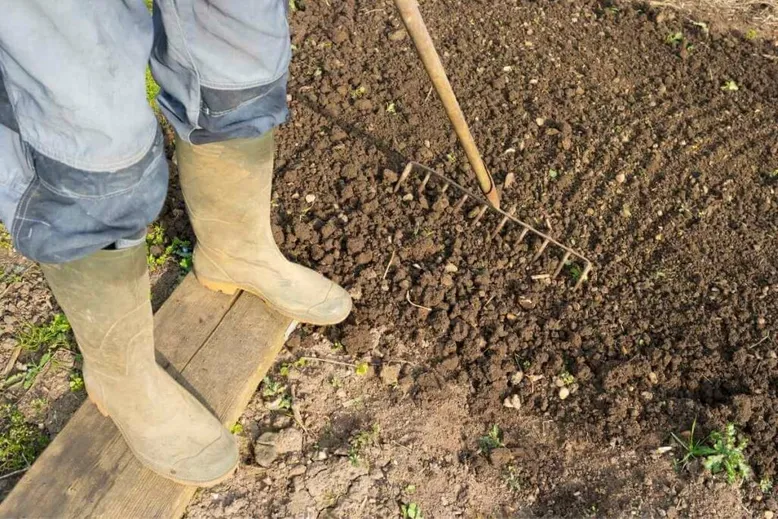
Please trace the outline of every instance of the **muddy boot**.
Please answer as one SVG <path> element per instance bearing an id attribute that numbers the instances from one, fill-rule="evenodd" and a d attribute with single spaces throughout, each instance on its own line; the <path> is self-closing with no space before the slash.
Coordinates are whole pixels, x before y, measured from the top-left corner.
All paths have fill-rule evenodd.
<path id="1" fill-rule="evenodd" d="M 208 486 L 216 484 L 231 475 L 238 462 L 238 449 L 234 438 L 208 410 L 155 362 L 152 311 L 149 296 L 150 288 L 144 244 L 125 249 L 99 251 L 86 258 L 60 265 L 41 265 L 47 281 L 69 320 L 84 358 L 83 373 L 87 392 L 102 414 L 111 417 L 137 459 L 157 474 L 185 485 Z"/>
<path id="2" fill-rule="evenodd" d="M 208 288 L 230 294 L 240 289 L 258 296 L 279 312 L 298 321 L 320 325 L 334 324 L 346 319 L 352 307 L 351 298 L 345 290 L 316 272 L 287 260 L 279 250 L 272 235 L 270 220 L 274 143 L 272 131 L 259 138 L 232 140 L 213 144 L 193 145 L 177 139 L 176 148 L 181 185 L 189 214 L 197 239 L 193 260 L 195 273 L 199 281 Z"/>

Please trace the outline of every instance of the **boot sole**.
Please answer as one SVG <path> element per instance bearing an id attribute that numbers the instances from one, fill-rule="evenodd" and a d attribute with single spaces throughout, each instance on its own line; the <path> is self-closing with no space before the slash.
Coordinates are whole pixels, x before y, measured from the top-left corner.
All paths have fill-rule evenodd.
<path id="1" fill-rule="evenodd" d="M 210 290 L 223 293 L 227 295 L 233 295 L 239 291 L 245 291 L 259 298 L 272 309 L 280 314 L 297 321 L 318 326 L 329 326 L 337 324 L 344 320 L 334 322 L 330 321 L 318 321 L 306 319 L 301 319 L 297 316 L 291 315 L 278 307 L 260 293 L 246 289 L 238 285 L 231 283 L 220 282 L 207 279 L 197 275 L 195 271 L 195 277 L 201 285 Z"/>
<path id="2" fill-rule="evenodd" d="M 237 469 L 239 462 L 227 472 L 223 475 L 208 481 L 200 481 L 196 482 L 177 478 L 169 474 L 164 473 L 145 463 L 125 437 L 125 443 L 133 454 L 136 460 L 148 469 L 164 478 L 185 486 L 192 486 L 202 488 L 212 487 L 228 479 L 233 476 Z M 105 417 L 110 417 L 109 413 L 97 399 L 90 397 L 88 398 L 96 407 L 99 412 Z M 115 422 L 114 423 L 122 434 L 124 438 L 124 434 Z"/>

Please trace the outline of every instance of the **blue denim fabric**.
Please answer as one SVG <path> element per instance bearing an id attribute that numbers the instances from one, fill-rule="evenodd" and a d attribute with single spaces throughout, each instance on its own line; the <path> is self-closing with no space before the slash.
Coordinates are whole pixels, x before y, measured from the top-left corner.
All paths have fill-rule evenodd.
<path id="1" fill-rule="evenodd" d="M 157 122 L 145 99 L 144 69 L 150 57 L 152 71 L 162 90 L 157 102 L 180 136 L 194 144 L 261 135 L 286 120 L 286 77 L 291 52 L 286 14 L 287 0 L 156 0 L 153 21 L 141 0 L 109 0 L 86 4 L 81 0 L 6 0 L 0 20 L 0 219 L 10 230 L 18 250 L 34 260 L 57 263 L 77 259 L 113 243 L 135 239 L 156 216 L 163 204 L 167 183 L 167 169 Z"/>

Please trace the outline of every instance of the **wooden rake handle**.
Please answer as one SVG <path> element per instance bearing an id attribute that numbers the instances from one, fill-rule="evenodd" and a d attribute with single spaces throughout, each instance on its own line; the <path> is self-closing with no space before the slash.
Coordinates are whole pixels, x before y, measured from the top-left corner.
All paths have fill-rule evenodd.
<path id="1" fill-rule="evenodd" d="M 422 17 L 416 0 L 394 0 L 396 6 L 428 74 L 439 97 L 477 178 L 481 190 L 491 204 L 496 208 L 500 208 L 500 199 L 491 174 L 487 171 L 464 116 L 447 76 L 442 63 Z"/>

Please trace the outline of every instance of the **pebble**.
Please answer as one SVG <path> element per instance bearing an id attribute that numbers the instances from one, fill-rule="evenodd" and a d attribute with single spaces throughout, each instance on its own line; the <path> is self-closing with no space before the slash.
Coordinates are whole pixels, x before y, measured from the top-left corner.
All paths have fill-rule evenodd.
<path id="1" fill-rule="evenodd" d="M 616 178 L 617 183 L 622 184 L 626 181 L 626 175 L 623 173 L 619 173 L 620 174 L 617 174 L 615 180 Z"/>
<path id="2" fill-rule="evenodd" d="M 771 511 L 768 510 L 764 512 L 764 519 L 773 519 L 775 515 L 775 513 Z"/>
<path id="3" fill-rule="evenodd" d="M 407 33 L 405 29 L 399 29 L 395 31 L 394 31 L 389 34 L 388 39 L 395 42 L 404 40 L 407 36 Z"/>
<path id="4" fill-rule="evenodd" d="M 562 387 L 559 391 L 559 399 L 564 400 L 569 397 L 570 394 L 570 390 L 566 387 Z"/>
<path id="5" fill-rule="evenodd" d="M 444 268 L 445 272 L 452 273 L 454 273 L 458 271 L 458 267 L 455 265 L 451 263 L 447 263 Z"/>
<path id="6" fill-rule="evenodd" d="M 654 372 L 650 372 L 648 376 L 649 380 L 652 384 L 657 384 L 658 382 L 658 377 L 656 373 Z"/>
<path id="7" fill-rule="evenodd" d="M 524 377 L 524 375 L 523 371 L 518 371 L 512 375 L 511 380 L 511 384 L 513 385 L 517 385 L 521 383 Z"/>
<path id="8" fill-rule="evenodd" d="M 536 118 L 535 122 L 539 127 L 544 125 L 545 121 L 545 119 L 543 118 Z"/>
<path id="9" fill-rule="evenodd" d="M 311 203 L 312 203 L 316 200 L 316 196 L 313 194 L 309 194 L 305 196 L 305 201 L 310 204 Z"/>
<path id="10" fill-rule="evenodd" d="M 506 408 L 519 409 L 521 408 L 521 400 L 518 394 L 514 394 L 504 399 L 503 404 Z"/>

